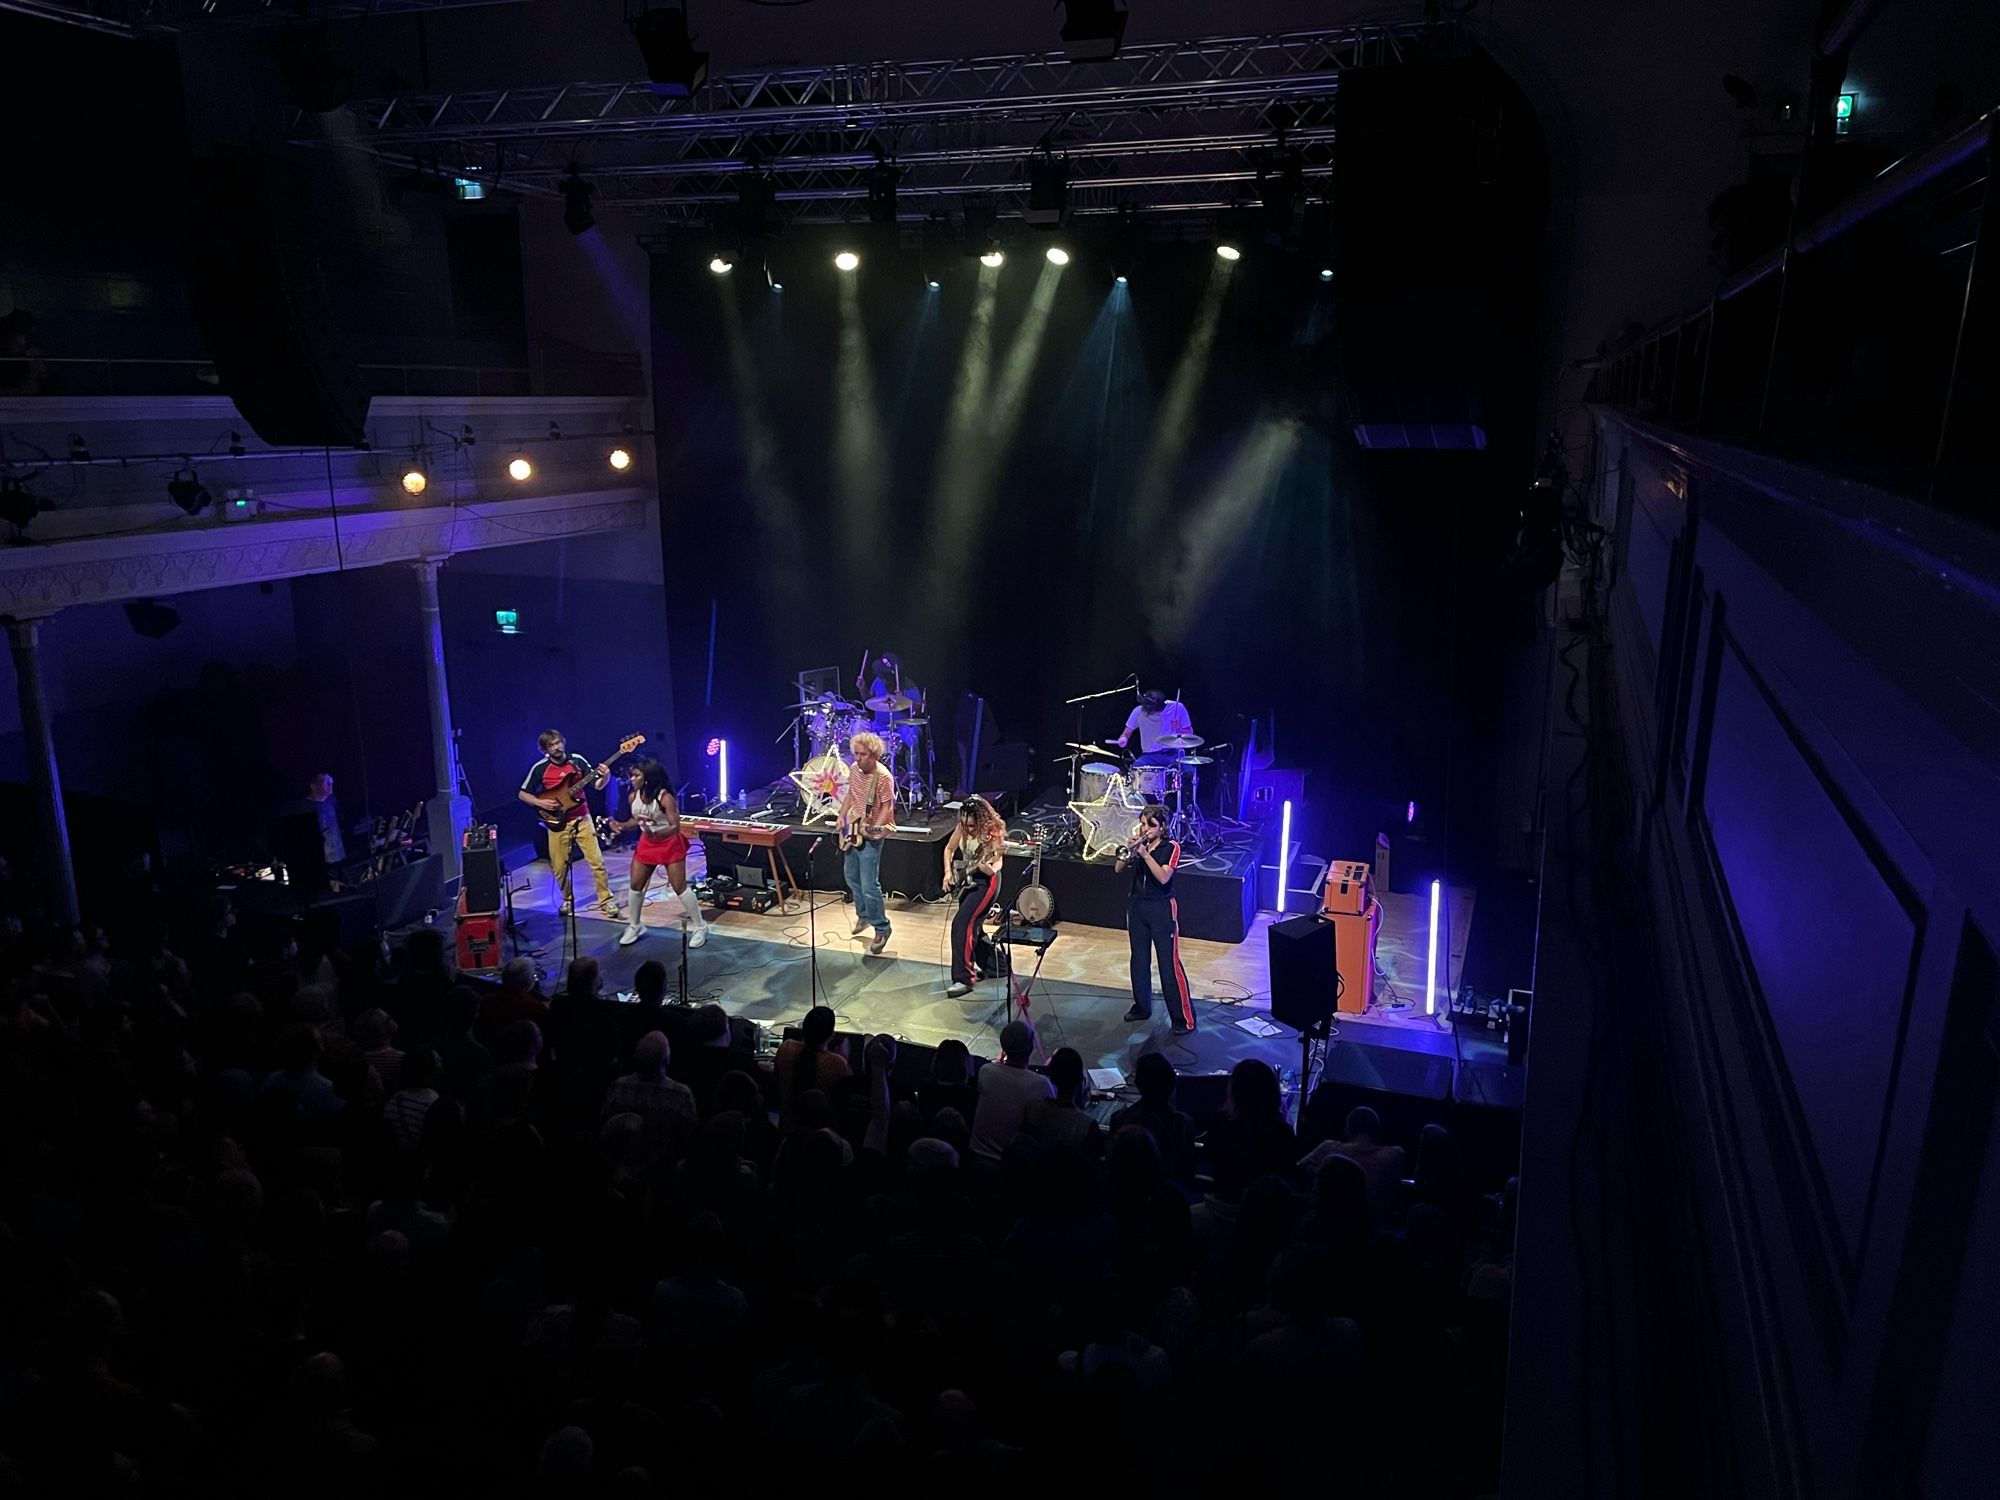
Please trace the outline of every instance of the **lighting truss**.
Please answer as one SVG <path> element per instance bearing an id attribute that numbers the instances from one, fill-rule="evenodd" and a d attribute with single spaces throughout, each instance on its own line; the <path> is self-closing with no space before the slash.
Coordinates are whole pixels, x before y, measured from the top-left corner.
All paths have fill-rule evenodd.
<path id="1" fill-rule="evenodd" d="M 1103 215 L 1128 202 L 1150 212 L 1213 210 L 1257 201 L 1256 152 L 1271 145 L 1278 123 L 1302 154 L 1307 182 L 1330 174 L 1333 98 L 1344 70 L 1462 51 L 1464 23 L 1417 21 L 1127 46 L 1110 62 L 1079 69 L 1058 51 L 998 57 L 784 68 L 713 78 L 687 100 L 661 99 L 642 82 L 402 95 L 352 104 L 353 133 L 334 142 L 315 117 L 295 115 L 289 133 L 298 144 L 356 146 L 399 168 L 483 179 L 497 187 L 550 197 L 571 160 L 586 162 L 601 207 L 630 209 L 666 223 L 703 221 L 734 196 L 734 177 L 752 170 L 768 175 L 791 221 L 843 222 L 865 217 L 870 173 L 887 152 L 902 172 L 897 195 L 905 217 L 919 219 L 959 197 L 994 197 L 1017 212 L 1027 190 L 1025 163 L 1044 144 L 1067 154 L 1072 213 Z"/>
<path id="2" fill-rule="evenodd" d="M 0 0 L 0 10 L 12 11 L 104 33 L 125 36 L 234 25 L 278 25 L 305 15 L 314 20 L 342 20 L 519 3 L 523 0 L 318 0 L 305 12 L 290 6 L 274 5 L 268 0 Z"/>

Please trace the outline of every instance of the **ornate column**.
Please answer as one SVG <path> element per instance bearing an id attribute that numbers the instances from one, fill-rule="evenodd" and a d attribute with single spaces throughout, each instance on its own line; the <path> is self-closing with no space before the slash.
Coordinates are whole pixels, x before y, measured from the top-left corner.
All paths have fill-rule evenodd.
<path id="1" fill-rule="evenodd" d="M 30 787 L 35 805 L 38 882 L 46 891 L 48 914 L 58 925 L 75 926 L 79 921 L 79 908 L 59 774 L 41 670 L 38 633 L 41 617 L 8 617 L 6 624 L 15 673 Z"/>
<path id="2" fill-rule="evenodd" d="M 447 881 L 459 878 L 462 837 L 471 820 L 470 800 L 458 794 L 453 747 L 453 727 L 445 664 L 438 580 L 442 558 L 426 557 L 412 564 L 418 580 L 424 647 L 435 789 L 426 806 L 431 848 L 443 856 Z"/>

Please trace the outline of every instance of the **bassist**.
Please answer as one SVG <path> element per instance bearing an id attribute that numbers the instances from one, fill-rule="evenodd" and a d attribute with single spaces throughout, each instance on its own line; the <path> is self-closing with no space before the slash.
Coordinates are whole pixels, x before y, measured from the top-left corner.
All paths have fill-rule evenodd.
<path id="1" fill-rule="evenodd" d="M 573 908 L 572 869 L 579 850 L 590 867 L 595 882 L 600 912 L 607 918 L 620 921 L 626 916 L 612 890 L 585 790 L 603 790 L 610 778 L 609 763 L 594 765 L 584 757 L 569 752 L 563 732 L 549 728 L 538 737 L 543 756 L 528 772 L 519 791 L 519 800 L 539 810 L 547 827 L 550 863 L 561 897 L 561 914 L 568 915 Z M 573 799 L 556 795 L 560 790 L 573 794 Z"/>
<path id="2" fill-rule="evenodd" d="M 885 744 L 872 730 L 852 735 L 849 748 L 855 759 L 838 817 L 838 841 L 843 857 L 843 877 L 854 898 L 856 917 L 852 933 L 857 938 L 871 926 L 875 932 L 866 952 L 881 955 L 891 934 L 880 877 L 882 841 L 895 824 L 895 788 L 890 772 L 880 764 Z"/>

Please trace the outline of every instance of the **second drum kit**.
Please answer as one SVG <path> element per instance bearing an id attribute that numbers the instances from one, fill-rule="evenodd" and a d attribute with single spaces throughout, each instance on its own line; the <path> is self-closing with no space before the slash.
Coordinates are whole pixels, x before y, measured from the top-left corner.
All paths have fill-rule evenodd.
<path id="1" fill-rule="evenodd" d="M 928 716 L 918 698 L 898 692 L 856 703 L 829 691 L 808 697 L 792 705 L 797 717 L 786 732 L 793 734 L 800 763 L 792 778 L 811 796 L 816 789 L 836 804 L 844 794 L 850 768 L 850 741 L 859 731 L 874 730 L 884 742 L 886 763 L 905 806 L 928 809 L 933 801 L 932 755 Z"/>
<path id="2" fill-rule="evenodd" d="M 1213 758 L 1198 753 L 1205 743 L 1201 735 L 1183 734 L 1158 738 L 1155 749 L 1125 761 L 1119 748 L 1088 742 L 1067 742 L 1077 759 L 1070 807 L 1084 831 L 1086 858 L 1122 848 L 1136 831 L 1139 812 L 1152 803 L 1169 808 L 1169 833 L 1175 839 L 1197 847 L 1207 839 L 1208 827 L 1199 805 L 1199 779 L 1202 768 L 1213 764 Z"/>

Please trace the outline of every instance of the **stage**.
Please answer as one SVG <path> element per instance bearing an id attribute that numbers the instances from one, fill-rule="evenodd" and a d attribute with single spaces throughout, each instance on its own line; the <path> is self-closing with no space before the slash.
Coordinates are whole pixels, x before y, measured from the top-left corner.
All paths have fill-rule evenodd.
<path id="1" fill-rule="evenodd" d="M 818 999 L 835 1009 L 842 1032 L 881 1033 L 928 1046 L 955 1037 L 978 1055 L 992 1056 L 1008 1012 L 1004 982 L 990 979 L 965 999 L 947 1000 L 950 902 L 900 893 L 887 901 L 894 935 L 881 957 L 866 956 L 863 939 L 850 937 L 854 908 L 829 889 L 763 913 L 734 909 L 713 914 L 709 941 L 687 951 L 687 997 L 692 1004 L 714 1002 L 776 1034 L 810 1008 L 816 972 Z M 1130 1001 L 1128 940 L 1123 930 L 1066 922 L 1048 949 L 1027 1003 L 1044 1054 L 1066 1044 L 1080 1051 L 1088 1068 L 1116 1069 L 1128 1079 L 1141 1054 L 1163 1051 L 1184 1075 L 1220 1074 L 1251 1056 L 1295 1077 L 1302 1061 L 1299 1037 L 1269 1017 L 1268 913 L 1258 912 L 1240 944 L 1184 936 L 1181 953 L 1194 995 L 1197 1030 L 1186 1036 L 1173 1035 L 1158 995 L 1151 1024 L 1122 1020 Z M 1494 1065 L 1505 1052 L 1481 1033 L 1456 1038 L 1423 1011 L 1429 906 L 1417 896 L 1387 893 L 1377 953 L 1377 1004 L 1365 1015 L 1339 1017 L 1326 1065 L 1335 1075 L 1374 1078 L 1388 1091 L 1440 1098 L 1466 1065 Z M 677 973 L 683 946 L 658 879 L 646 905 L 647 936 L 629 947 L 618 946 L 621 923 L 582 913 L 574 923 L 579 950 L 601 961 L 607 994 L 628 989 L 638 965 L 655 958 Z M 552 994 L 568 959 L 568 924 L 557 919 L 555 886 L 545 861 L 511 872 L 521 952 L 537 958 Z M 1448 943 L 1441 943 L 1438 1007 L 1460 974 L 1475 915 L 1474 891 L 1454 888 Z M 1017 983 L 1027 984 L 1036 956 L 1026 947 L 1016 949 Z M 621 886 L 628 855 L 614 849 L 606 861 Z M 689 876 L 701 877 L 702 850 L 697 846 Z M 588 895 L 588 871 L 579 870 L 576 888 Z M 817 858 L 816 879 L 838 860 Z"/>

